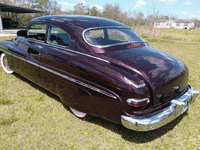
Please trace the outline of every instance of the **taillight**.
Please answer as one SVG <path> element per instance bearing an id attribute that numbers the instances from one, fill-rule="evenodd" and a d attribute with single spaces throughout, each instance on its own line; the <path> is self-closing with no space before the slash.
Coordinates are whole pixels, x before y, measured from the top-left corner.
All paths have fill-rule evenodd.
<path id="1" fill-rule="evenodd" d="M 128 46 L 129 50 L 130 48 L 134 48 L 143 47 L 142 45 L 130 45 Z"/>
<path id="2" fill-rule="evenodd" d="M 137 107 L 143 106 L 149 103 L 150 102 L 149 98 L 138 99 L 131 98 L 127 99 L 127 101 L 128 105 L 132 106 Z"/>

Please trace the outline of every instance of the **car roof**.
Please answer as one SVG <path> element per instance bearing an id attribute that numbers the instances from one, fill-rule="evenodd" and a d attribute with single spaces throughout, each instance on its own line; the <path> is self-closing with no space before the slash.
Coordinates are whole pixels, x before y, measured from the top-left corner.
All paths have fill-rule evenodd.
<path id="1" fill-rule="evenodd" d="M 114 26 L 129 27 L 119 22 L 112 20 L 100 17 L 89 16 L 83 15 L 51 15 L 49 16 L 44 16 L 33 19 L 29 24 L 36 22 L 47 22 L 51 23 L 52 22 L 62 25 L 67 24 L 71 26 L 75 25 L 77 28 L 77 26 L 81 27 L 85 29 L 88 28 L 97 27 Z"/>

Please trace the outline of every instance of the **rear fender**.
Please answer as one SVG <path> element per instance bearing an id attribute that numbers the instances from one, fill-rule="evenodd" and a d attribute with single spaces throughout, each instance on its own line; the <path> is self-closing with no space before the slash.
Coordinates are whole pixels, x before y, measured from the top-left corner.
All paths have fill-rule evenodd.
<path id="1" fill-rule="evenodd" d="M 56 84 L 56 93 L 58 93 L 59 97 L 60 97 L 62 102 L 66 105 L 73 108 L 91 115 L 95 116 L 97 115 L 96 111 L 91 94 L 89 92 L 78 85 L 73 84 L 68 81 L 61 79 L 57 79 Z"/>

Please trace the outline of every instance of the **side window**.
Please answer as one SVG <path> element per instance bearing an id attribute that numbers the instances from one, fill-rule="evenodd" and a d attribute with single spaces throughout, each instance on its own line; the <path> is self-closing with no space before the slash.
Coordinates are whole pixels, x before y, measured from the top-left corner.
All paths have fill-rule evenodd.
<path id="1" fill-rule="evenodd" d="M 70 44 L 71 40 L 69 34 L 62 29 L 58 27 L 54 26 L 51 26 L 51 27 L 49 31 L 48 36 L 47 43 L 55 44 L 64 46 L 68 46 Z"/>
<path id="2" fill-rule="evenodd" d="M 28 30 L 27 35 L 29 38 L 36 39 L 38 40 L 45 41 L 45 35 L 47 26 L 43 24 L 33 24 L 33 26 L 32 24 Z"/>

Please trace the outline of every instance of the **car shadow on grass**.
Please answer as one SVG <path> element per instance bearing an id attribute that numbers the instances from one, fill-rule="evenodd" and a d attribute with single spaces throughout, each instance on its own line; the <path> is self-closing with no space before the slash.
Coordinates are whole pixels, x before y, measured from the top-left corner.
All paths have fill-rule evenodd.
<path id="1" fill-rule="evenodd" d="M 141 132 L 130 130 L 121 125 L 117 124 L 111 122 L 98 117 L 93 117 L 92 120 L 88 121 L 90 123 L 95 124 L 99 126 L 101 126 L 111 131 L 117 133 L 115 134 L 120 134 L 123 139 L 130 142 L 139 143 L 144 143 L 152 141 L 162 136 L 168 132 L 174 129 L 175 126 L 181 121 L 183 117 L 187 115 L 187 110 L 186 113 L 183 114 L 171 122 L 164 126 L 158 129 L 150 131 L 142 132 Z M 14 74 L 16 77 L 29 84 L 29 85 L 45 94 L 59 102 L 62 103 L 64 107 L 66 110 L 70 111 L 69 107 L 65 105 L 64 105 L 59 98 L 59 97 L 41 87 L 23 77 L 17 74 Z"/>
<path id="2" fill-rule="evenodd" d="M 125 128 L 124 126 L 113 123 L 100 118 L 95 117 L 93 120 L 92 120 L 88 122 L 94 123 L 110 130 L 118 134 L 120 134 L 123 139 L 130 142 L 139 143 L 144 143 L 152 141 L 162 136 L 168 132 L 174 129 L 174 128 L 183 118 L 183 117 L 187 115 L 187 112 L 186 112 L 171 122 L 164 126 L 158 129 L 150 131 L 143 132 L 135 131 Z"/>

